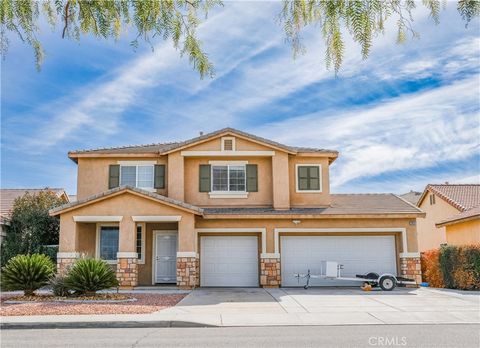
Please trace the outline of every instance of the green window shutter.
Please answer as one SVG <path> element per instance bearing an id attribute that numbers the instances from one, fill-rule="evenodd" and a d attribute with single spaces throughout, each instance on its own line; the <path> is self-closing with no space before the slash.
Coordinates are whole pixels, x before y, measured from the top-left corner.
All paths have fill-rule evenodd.
<path id="1" fill-rule="evenodd" d="M 302 166 L 300 167 L 298 167 L 298 174 L 297 172 L 298 179 L 298 189 L 301 190 L 309 190 L 308 167 Z"/>
<path id="2" fill-rule="evenodd" d="M 211 166 L 209 165 L 200 165 L 199 168 L 199 191 L 202 192 L 210 192 L 211 188 Z"/>
<path id="3" fill-rule="evenodd" d="M 155 165 L 154 168 L 154 188 L 157 189 L 164 189 L 165 187 L 165 165 Z"/>
<path id="4" fill-rule="evenodd" d="M 309 190 L 319 190 L 319 167 L 315 166 L 311 166 L 313 167 L 309 167 Z"/>
<path id="5" fill-rule="evenodd" d="M 258 192 L 258 172 L 257 165 L 255 164 L 247 164 L 246 167 L 246 191 L 249 192 Z"/>
<path id="6" fill-rule="evenodd" d="M 111 189 L 119 186 L 120 182 L 120 165 L 110 165 L 109 168 L 109 182 L 108 186 L 110 190 Z"/>

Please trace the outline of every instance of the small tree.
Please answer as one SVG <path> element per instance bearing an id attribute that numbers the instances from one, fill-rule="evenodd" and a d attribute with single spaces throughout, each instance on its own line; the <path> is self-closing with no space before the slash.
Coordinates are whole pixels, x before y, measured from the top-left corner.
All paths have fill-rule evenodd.
<path id="1" fill-rule="evenodd" d="M 24 196 L 17 198 L 14 203 L 12 211 L 6 230 L 6 236 L 2 244 L 1 261 L 2 267 L 11 258 L 19 254 L 48 253 L 46 245 L 57 245 L 59 236 L 59 218 L 49 216 L 49 210 L 64 203 L 64 200 L 60 198 L 52 191 L 45 190 L 35 194 L 31 194 L 27 192 Z"/>

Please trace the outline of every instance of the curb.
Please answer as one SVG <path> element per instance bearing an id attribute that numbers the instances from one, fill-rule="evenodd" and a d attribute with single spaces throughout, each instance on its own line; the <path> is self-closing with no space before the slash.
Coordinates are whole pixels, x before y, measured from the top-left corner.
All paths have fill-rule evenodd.
<path id="1" fill-rule="evenodd" d="M 184 321 L 167 320 L 169 321 L 108 321 L 86 322 L 46 322 L 4 323 L 0 323 L 0 330 L 43 329 L 75 329 L 98 328 L 196 328 L 217 327 L 217 326 L 208 324 Z"/>

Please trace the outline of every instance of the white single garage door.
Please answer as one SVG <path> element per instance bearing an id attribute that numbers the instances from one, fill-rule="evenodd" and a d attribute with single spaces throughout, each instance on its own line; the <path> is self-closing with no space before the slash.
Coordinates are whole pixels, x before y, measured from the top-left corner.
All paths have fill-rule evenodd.
<path id="1" fill-rule="evenodd" d="M 309 268 L 312 274 L 319 274 L 322 261 L 336 261 L 344 266 L 341 275 L 347 277 L 353 277 L 357 274 L 363 274 L 369 272 L 396 274 L 396 261 L 395 240 L 394 236 L 281 236 L 281 260 L 282 286 L 304 286 L 306 279 L 300 279 L 300 284 L 293 274 L 298 273 L 306 273 Z M 354 281 L 350 282 L 326 279 L 312 279 L 310 283 L 313 286 L 357 286 L 362 284 Z"/>
<path id="2" fill-rule="evenodd" d="M 201 238 L 200 273 L 200 280 L 201 286 L 224 287 L 255 287 L 259 285 L 258 270 L 258 238 L 255 236 L 205 236 Z"/>

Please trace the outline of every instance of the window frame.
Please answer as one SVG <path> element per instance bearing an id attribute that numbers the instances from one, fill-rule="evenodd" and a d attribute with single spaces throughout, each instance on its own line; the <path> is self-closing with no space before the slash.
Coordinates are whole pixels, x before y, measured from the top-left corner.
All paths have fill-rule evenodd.
<path id="1" fill-rule="evenodd" d="M 236 141 L 235 137 L 222 137 L 221 140 L 221 151 L 231 152 L 236 151 Z M 231 140 L 232 142 L 232 150 L 226 150 L 224 144 L 225 146 L 225 140 Z"/>
<path id="2" fill-rule="evenodd" d="M 137 232 L 138 227 L 141 227 L 141 257 L 140 259 L 137 254 L 137 262 L 139 264 L 145 264 L 145 252 L 146 252 L 145 248 L 146 224 L 144 223 L 137 223 L 135 227 L 136 245 L 137 248 L 138 246 L 138 240 L 137 236 L 138 230 Z"/>
<path id="3" fill-rule="evenodd" d="M 119 173 L 119 186 L 122 186 L 122 167 L 135 167 L 135 187 L 140 189 L 152 192 L 156 192 L 155 185 L 155 165 L 158 163 L 154 161 L 119 161 L 116 163 L 120 166 Z M 152 187 L 138 187 L 139 176 L 138 175 L 139 167 L 152 167 Z"/>
<path id="4" fill-rule="evenodd" d="M 117 227 L 119 235 L 118 239 L 120 244 L 120 228 L 119 223 L 97 223 L 96 226 L 96 243 L 95 258 L 103 260 L 109 264 L 117 264 L 118 257 L 114 260 L 107 260 L 101 259 L 100 254 L 100 245 L 101 237 L 100 239 L 101 229 L 103 227 Z M 118 254 L 118 249 L 117 252 Z"/>
<path id="5" fill-rule="evenodd" d="M 209 191 L 210 198 L 248 198 L 246 168 L 248 161 L 209 161 L 210 169 L 211 180 L 210 187 L 210 193 Z M 217 191 L 213 190 L 213 184 L 214 180 L 213 175 L 213 168 L 220 166 L 227 166 L 227 191 Z M 230 191 L 230 167 L 243 167 L 244 173 L 244 191 Z"/>
<path id="6" fill-rule="evenodd" d="M 296 193 L 319 193 L 323 192 L 322 168 L 322 164 L 310 164 L 304 163 L 298 164 L 298 162 L 295 166 L 295 185 Z M 299 187 L 299 168 L 302 167 L 318 167 L 319 175 L 319 179 L 318 177 L 319 183 L 319 189 L 317 190 L 301 190 Z"/>

